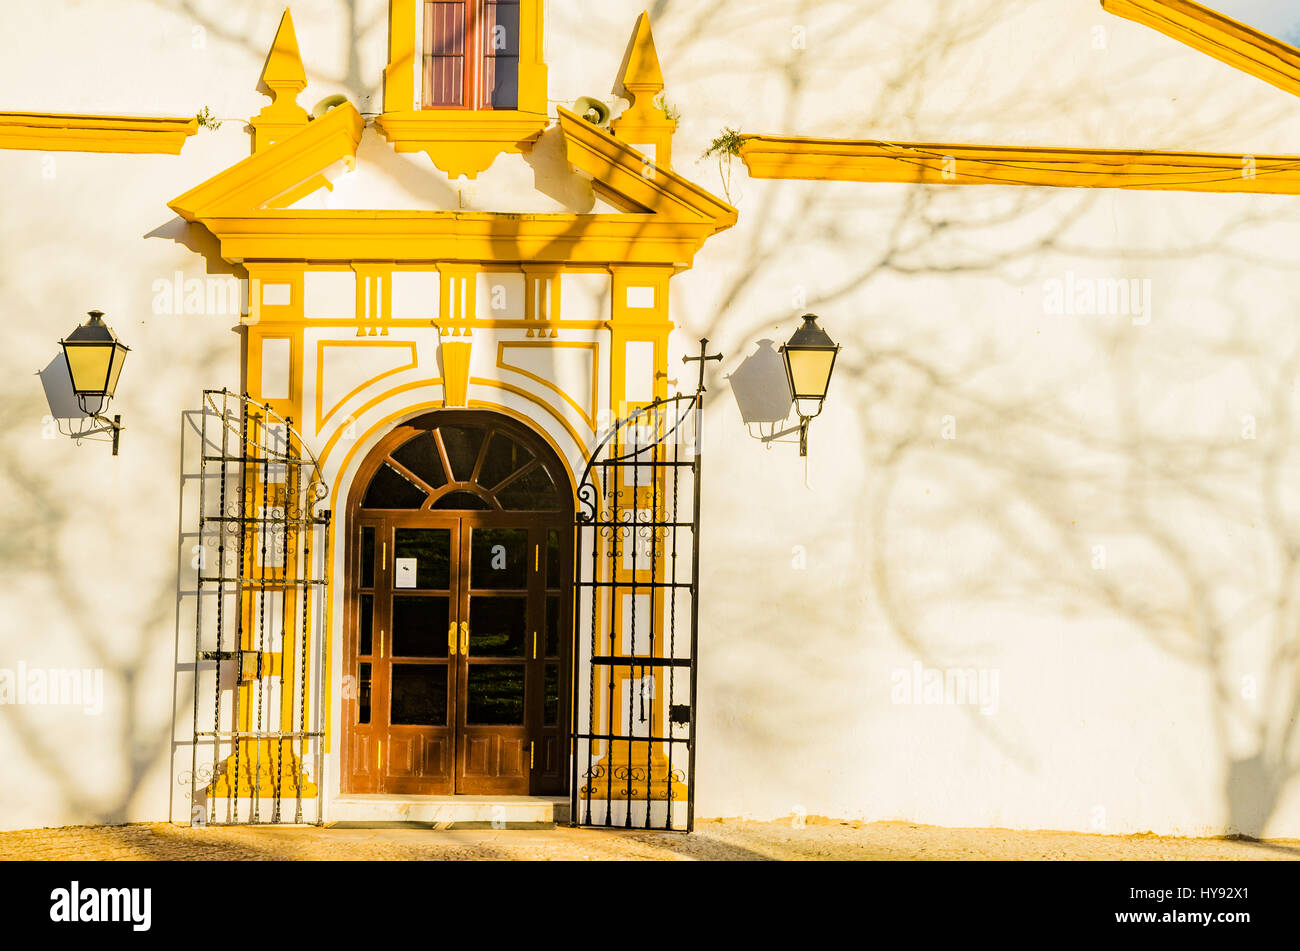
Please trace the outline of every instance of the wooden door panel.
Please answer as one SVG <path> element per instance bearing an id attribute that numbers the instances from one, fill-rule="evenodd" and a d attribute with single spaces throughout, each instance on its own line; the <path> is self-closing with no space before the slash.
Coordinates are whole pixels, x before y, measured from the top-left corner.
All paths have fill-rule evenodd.
<path id="1" fill-rule="evenodd" d="M 377 763 L 377 753 L 373 736 L 369 731 L 353 729 L 349 751 L 351 768 L 351 791 L 361 793 L 373 793 L 379 790 Z"/>
<path id="2" fill-rule="evenodd" d="M 496 774 L 498 778 L 518 777 L 526 780 L 528 771 L 527 743 L 520 737 L 498 736 L 494 740 L 498 754 L 496 758 Z"/>
<path id="3" fill-rule="evenodd" d="M 526 778 L 527 744 L 522 738 L 488 734 L 476 736 L 468 735 L 464 738 L 465 756 L 463 775 L 470 779 L 515 779 Z"/>
<path id="4" fill-rule="evenodd" d="M 560 754 L 561 744 L 558 736 L 544 736 L 537 743 L 535 750 L 535 758 L 534 769 L 539 773 L 546 776 L 553 776 L 559 773 L 562 767 Z"/>
<path id="5" fill-rule="evenodd" d="M 400 779 L 426 779 L 443 782 L 450 778 L 450 737 L 390 733 L 388 746 L 389 758 L 387 769 L 388 776 Z"/>
<path id="6" fill-rule="evenodd" d="M 521 736 L 512 736 L 493 733 L 485 733 L 480 735 L 466 734 L 461 745 L 463 759 L 458 768 L 456 785 L 458 793 L 475 795 L 527 795 L 530 790 L 530 772 L 527 740 Z"/>
<path id="7" fill-rule="evenodd" d="M 450 764 L 450 737 L 427 736 L 419 733 L 406 735 L 392 734 L 385 746 L 387 762 L 382 791 L 391 794 L 438 795 L 454 792 Z"/>
<path id="8" fill-rule="evenodd" d="M 386 772 L 389 777 L 402 778 L 423 777 L 426 771 L 423 750 L 423 738 L 418 736 L 399 736 L 390 732 L 388 747 L 389 754 Z"/>
<path id="9" fill-rule="evenodd" d="M 486 777 L 495 775 L 492 760 L 492 738 L 487 736 L 474 737 L 468 736 L 464 738 L 465 760 L 462 774 L 469 777 Z"/>

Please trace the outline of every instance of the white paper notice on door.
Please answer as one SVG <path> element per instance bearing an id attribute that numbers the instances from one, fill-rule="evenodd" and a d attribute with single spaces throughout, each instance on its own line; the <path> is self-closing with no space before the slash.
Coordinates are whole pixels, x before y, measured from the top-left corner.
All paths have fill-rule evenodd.
<path id="1" fill-rule="evenodd" d="M 394 583 L 394 588 L 415 588 L 417 584 L 417 558 L 395 558 L 394 563 L 395 568 Z"/>

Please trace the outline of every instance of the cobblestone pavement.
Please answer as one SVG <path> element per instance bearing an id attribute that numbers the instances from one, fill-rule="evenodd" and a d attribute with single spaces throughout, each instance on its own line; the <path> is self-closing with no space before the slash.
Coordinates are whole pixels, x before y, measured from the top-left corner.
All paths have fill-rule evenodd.
<path id="1" fill-rule="evenodd" d="M 1300 859 L 1300 840 L 1247 841 L 1243 840 L 1167 838 L 1152 835 L 1105 836 L 1074 833 L 945 828 L 901 823 L 844 822 L 810 817 L 802 827 L 789 820 L 774 822 L 710 820 L 699 822 L 695 835 L 560 828 L 538 831 L 509 830 L 339 829 L 304 827 L 227 827 L 193 828 L 163 823 L 0 832 L 0 860 L 88 859 L 93 860 L 318 860 L 341 859 L 384 860 L 588 860 L 619 859 L 686 860 L 811 860 L 825 859 L 898 860 L 1061 859 L 1217 860 Z"/>

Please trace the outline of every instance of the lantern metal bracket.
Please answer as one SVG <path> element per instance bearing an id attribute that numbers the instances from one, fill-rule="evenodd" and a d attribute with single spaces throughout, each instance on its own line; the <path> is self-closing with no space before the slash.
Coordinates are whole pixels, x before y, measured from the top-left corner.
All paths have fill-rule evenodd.
<path id="1" fill-rule="evenodd" d="M 810 422 L 820 414 L 820 408 L 817 413 L 810 416 L 799 415 L 799 423 L 787 428 L 758 438 L 764 445 L 780 440 L 782 437 L 799 433 L 800 457 L 807 457 L 807 435 Z"/>
<path id="2" fill-rule="evenodd" d="M 767 444 L 781 440 L 781 438 L 799 432 L 800 456 L 807 456 L 807 435 L 808 423 L 812 417 L 801 417 L 798 424 L 764 436 L 758 437 L 762 443 Z"/>
<path id="3" fill-rule="evenodd" d="M 117 456 L 119 452 L 120 432 L 125 428 L 120 424 L 121 415 L 116 415 L 111 419 L 99 413 L 87 413 L 86 417 L 99 425 L 94 428 L 73 432 L 69 434 L 73 439 L 79 441 L 84 438 L 111 432 L 112 438 L 112 455 Z"/>

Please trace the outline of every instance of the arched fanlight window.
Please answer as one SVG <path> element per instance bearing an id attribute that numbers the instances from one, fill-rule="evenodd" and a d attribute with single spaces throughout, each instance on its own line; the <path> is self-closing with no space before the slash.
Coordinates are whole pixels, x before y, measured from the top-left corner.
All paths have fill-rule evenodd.
<path id="1" fill-rule="evenodd" d="M 455 510 L 558 511 L 566 507 L 553 461 L 544 461 L 516 432 L 489 417 L 480 423 L 460 420 L 423 427 L 402 441 L 381 461 L 367 485 L 361 508 L 397 510 Z"/>

